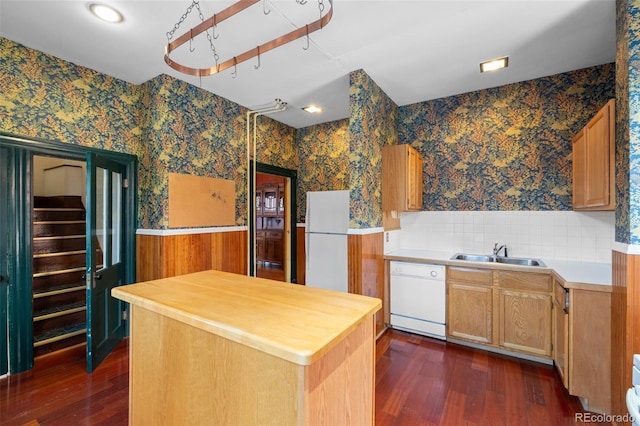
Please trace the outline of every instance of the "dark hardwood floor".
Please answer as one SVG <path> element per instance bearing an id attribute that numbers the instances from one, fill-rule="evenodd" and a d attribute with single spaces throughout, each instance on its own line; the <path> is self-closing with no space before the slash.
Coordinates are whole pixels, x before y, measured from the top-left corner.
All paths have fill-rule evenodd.
<path id="1" fill-rule="evenodd" d="M 282 265 L 280 264 L 265 262 L 258 262 L 256 272 L 256 276 L 263 278 L 270 279 L 278 281 L 285 281 L 285 275 L 284 270 Z"/>
<path id="2" fill-rule="evenodd" d="M 568 396 L 551 366 L 516 359 L 397 331 L 389 331 L 378 340 L 376 358 L 376 425 L 546 425 L 550 426 L 575 424 L 575 412 L 582 412 L 577 398 Z M 0 426 L 23 425 L 126 425 L 128 413 L 128 341 L 124 340 L 90 376 L 84 371 L 84 347 L 39 358 L 31 371 L 0 379 Z"/>

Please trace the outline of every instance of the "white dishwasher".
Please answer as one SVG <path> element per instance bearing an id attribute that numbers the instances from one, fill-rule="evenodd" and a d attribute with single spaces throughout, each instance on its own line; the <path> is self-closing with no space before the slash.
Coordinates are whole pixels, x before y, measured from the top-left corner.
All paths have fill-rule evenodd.
<path id="1" fill-rule="evenodd" d="M 399 329 L 445 340 L 446 285 L 445 278 L 445 266 L 420 263 L 415 263 L 400 261 L 390 261 L 390 320 L 393 328 Z"/>

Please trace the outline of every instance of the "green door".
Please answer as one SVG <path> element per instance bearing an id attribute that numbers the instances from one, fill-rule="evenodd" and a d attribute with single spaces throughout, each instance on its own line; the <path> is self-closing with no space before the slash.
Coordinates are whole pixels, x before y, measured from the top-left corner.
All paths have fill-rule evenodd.
<path id="1" fill-rule="evenodd" d="M 101 157 L 94 153 L 87 153 L 87 270 L 86 277 L 87 299 L 87 371 L 92 372 L 124 336 L 124 303 L 111 296 L 111 289 L 124 283 L 124 203 L 124 180 L 125 166 Z"/>
<path id="2" fill-rule="evenodd" d="M 8 179 L 9 168 L 8 159 L 8 149 L 0 147 L 0 376 L 8 373 L 8 338 L 7 334 L 8 308 L 8 285 L 10 261 L 9 260 L 9 237 L 10 233 L 8 227 L 10 199 L 9 200 Z"/>

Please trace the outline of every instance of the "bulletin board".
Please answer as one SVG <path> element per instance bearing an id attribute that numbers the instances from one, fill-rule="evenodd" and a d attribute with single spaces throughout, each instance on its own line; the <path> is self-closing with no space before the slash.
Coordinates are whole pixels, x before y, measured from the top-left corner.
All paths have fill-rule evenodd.
<path id="1" fill-rule="evenodd" d="M 235 202 L 236 198 L 235 187 L 235 182 L 231 180 L 174 173 L 169 173 L 169 197 L 168 201 L 169 215 L 169 228 L 220 226 L 235 226 Z"/>

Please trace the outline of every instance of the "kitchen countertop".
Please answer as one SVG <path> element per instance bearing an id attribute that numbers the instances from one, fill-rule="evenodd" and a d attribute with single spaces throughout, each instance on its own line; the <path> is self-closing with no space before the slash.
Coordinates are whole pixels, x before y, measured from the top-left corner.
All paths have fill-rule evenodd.
<path id="1" fill-rule="evenodd" d="M 604 263 L 569 261 L 540 259 L 548 266 L 544 267 L 536 267 L 456 260 L 450 259 L 455 253 L 448 251 L 420 250 L 408 249 L 400 249 L 383 254 L 386 260 L 410 261 L 455 266 L 467 266 L 482 267 L 492 269 L 501 269 L 535 271 L 545 271 L 553 273 L 564 282 L 565 288 L 579 288 L 589 290 L 611 292 L 612 269 L 611 264 Z"/>
<path id="2" fill-rule="evenodd" d="M 367 318 L 381 308 L 381 301 L 376 298 L 309 287 L 212 270 L 113 288 L 112 295 L 117 298 L 184 323 L 300 365 L 309 365 L 317 360 Z"/>

